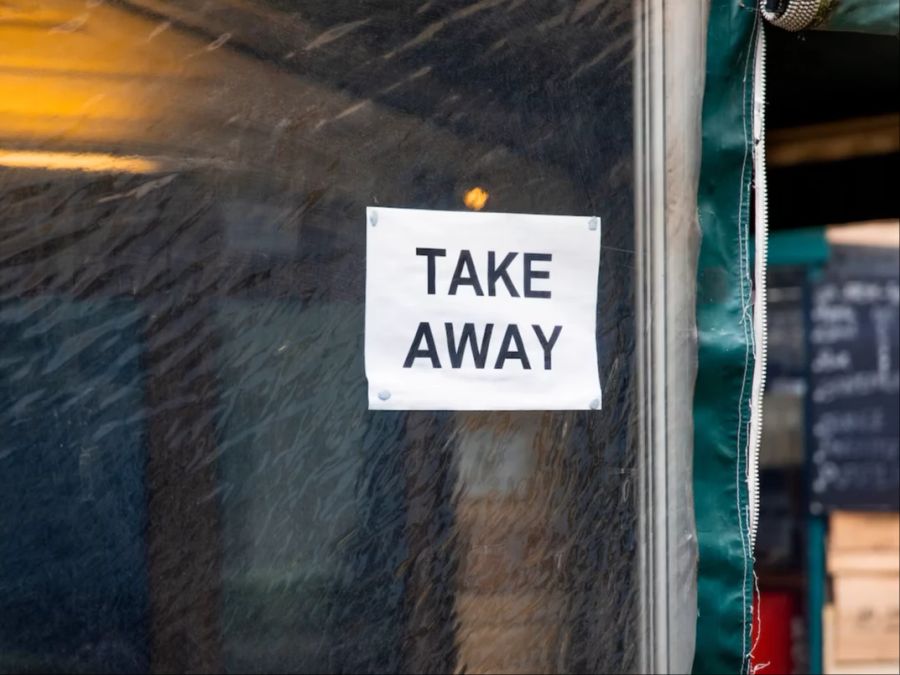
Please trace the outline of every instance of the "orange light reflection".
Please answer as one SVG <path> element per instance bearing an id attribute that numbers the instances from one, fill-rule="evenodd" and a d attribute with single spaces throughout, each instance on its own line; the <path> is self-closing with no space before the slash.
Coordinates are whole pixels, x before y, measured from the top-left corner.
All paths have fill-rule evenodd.
<path id="1" fill-rule="evenodd" d="M 15 168 L 56 170 L 69 170 L 91 172 L 124 172 L 140 174 L 155 173 L 164 169 L 159 162 L 148 158 L 133 156 L 119 156 L 101 153 L 83 153 L 9 150 L 0 149 L 0 166 Z"/>

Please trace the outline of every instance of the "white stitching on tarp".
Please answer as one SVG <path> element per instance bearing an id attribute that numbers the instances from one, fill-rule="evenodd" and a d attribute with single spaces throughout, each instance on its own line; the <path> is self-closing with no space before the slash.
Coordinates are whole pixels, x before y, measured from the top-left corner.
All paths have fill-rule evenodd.
<path id="1" fill-rule="evenodd" d="M 756 637 L 751 646 L 751 650 L 748 656 L 751 662 L 750 670 L 753 675 L 758 671 L 763 669 L 770 664 L 768 662 L 752 665 L 752 656 L 761 639 L 762 629 L 761 612 L 757 611 L 755 616 L 757 629 L 756 633 Z M 756 605 L 757 609 L 761 609 L 761 595 L 759 590 L 758 577 L 754 568 L 753 573 L 754 599 L 758 600 Z"/>
<path id="2" fill-rule="evenodd" d="M 742 587 L 742 652 L 741 675 L 746 672 L 750 657 L 746 637 L 748 625 L 747 610 L 747 592 L 748 563 L 750 556 L 749 545 L 749 527 L 745 530 L 740 498 L 741 481 L 740 460 L 742 456 L 741 441 L 741 428 L 744 423 L 743 412 L 748 371 L 752 358 L 754 339 L 752 328 L 752 302 L 748 301 L 747 284 L 751 282 L 750 271 L 747 263 L 749 254 L 749 239 L 744 229 L 745 223 L 741 223 L 747 198 L 746 207 L 749 211 L 749 196 L 745 194 L 745 179 L 748 162 L 750 144 L 745 141 L 745 151 L 742 164 L 739 205 L 740 291 L 742 308 L 741 323 L 744 330 L 745 342 L 745 363 L 738 405 L 738 426 L 736 442 L 735 483 L 736 507 L 744 560 Z M 758 14 L 750 36 L 748 51 L 744 69 L 742 100 L 742 123 L 745 140 L 748 136 L 747 118 L 748 88 L 748 77 L 751 81 L 753 71 L 751 57 L 754 53 L 756 36 L 759 26 Z M 752 85 L 749 94 L 752 96 Z"/>

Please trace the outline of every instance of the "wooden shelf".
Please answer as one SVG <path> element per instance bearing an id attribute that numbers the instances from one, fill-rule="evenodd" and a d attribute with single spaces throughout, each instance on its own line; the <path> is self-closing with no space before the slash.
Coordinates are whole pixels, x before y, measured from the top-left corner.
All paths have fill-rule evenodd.
<path id="1" fill-rule="evenodd" d="M 783 167 L 803 164 L 836 161 L 865 156 L 880 155 L 900 152 L 900 114 L 890 114 L 872 117 L 854 118 L 837 122 L 771 130 L 767 134 L 767 164 L 772 167 Z"/>

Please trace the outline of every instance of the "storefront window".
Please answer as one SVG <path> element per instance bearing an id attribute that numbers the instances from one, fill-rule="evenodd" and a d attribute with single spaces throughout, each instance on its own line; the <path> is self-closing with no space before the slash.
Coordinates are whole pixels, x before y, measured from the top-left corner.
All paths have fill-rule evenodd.
<path id="1" fill-rule="evenodd" d="M 647 667 L 647 459 L 651 452 L 642 433 L 638 325 L 641 254 L 635 191 L 636 55 L 641 15 L 630 0 L 531 3 L 512 0 L 425 2 L 83 0 L 13 1 L 0 9 L 0 660 L 4 670 L 311 672 L 618 672 Z M 368 412 L 363 351 L 367 205 L 568 215 L 603 214 L 597 341 L 604 398 L 601 412 Z"/>

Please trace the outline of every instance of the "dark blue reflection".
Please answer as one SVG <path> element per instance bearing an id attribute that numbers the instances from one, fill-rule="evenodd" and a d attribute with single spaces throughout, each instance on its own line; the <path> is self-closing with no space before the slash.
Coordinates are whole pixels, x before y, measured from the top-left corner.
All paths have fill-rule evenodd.
<path id="1" fill-rule="evenodd" d="M 367 412 L 361 343 L 362 306 L 356 302 L 308 303 L 263 299 L 222 299 L 217 308 L 219 397 L 217 411 L 219 493 L 222 534 L 222 644 L 225 669 L 236 672 L 396 672 L 404 669 L 403 635 L 406 627 L 405 530 L 407 526 L 407 463 L 403 442 L 406 432 L 405 415 L 373 415 Z"/>
<path id="2" fill-rule="evenodd" d="M 139 316 L 132 304 L 115 301 L 64 301 L 42 297 L 0 306 L 0 670 L 24 672 L 66 671 L 141 672 L 149 665 L 147 630 L 148 595 L 143 534 L 145 524 L 144 447 L 140 360 Z"/>

